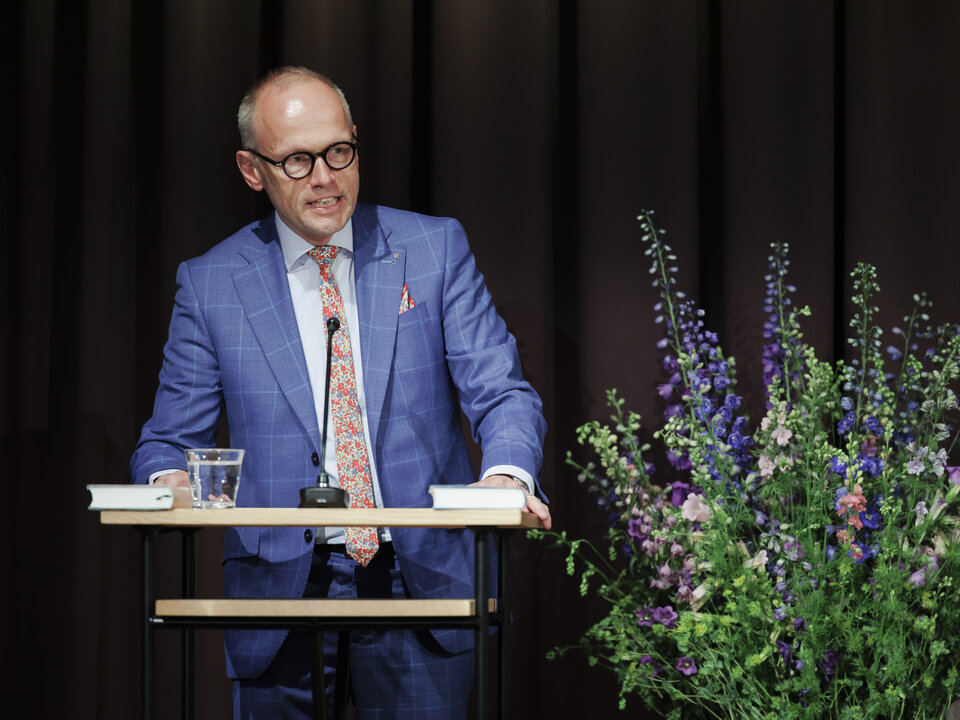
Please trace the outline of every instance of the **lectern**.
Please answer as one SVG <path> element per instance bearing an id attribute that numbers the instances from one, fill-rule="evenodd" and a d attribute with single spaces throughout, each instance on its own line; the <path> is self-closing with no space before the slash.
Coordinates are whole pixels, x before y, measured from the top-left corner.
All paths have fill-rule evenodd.
<path id="1" fill-rule="evenodd" d="M 155 717 L 155 632 L 159 629 L 179 629 L 184 632 L 184 651 L 182 655 L 182 715 L 185 720 L 193 719 L 194 685 L 193 630 L 206 628 L 237 629 L 269 628 L 310 630 L 368 628 L 472 628 L 475 633 L 475 682 L 478 720 L 493 717 L 485 692 L 490 672 L 489 627 L 498 626 L 497 718 L 508 717 L 510 640 L 509 623 L 509 537 L 515 529 L 539 527 L 538 517 L 520 510 L 347 509 L 235 508 L 214 510 L 178 509 L 159 511 L 101 511 L 101 524 L 131 526 L 140 532 L 142 569 L 142 717 L 151 720 Z M 201 599 L 194 597 L 195 530 L 210 526 L 317 527 L 343 527 L 352 526 L 466 528 L 475 533 L 474 594 L 472 598 L 355 600 L 319 599 Z M 180 598 L 157 599 L 154 581 L 154 534 L 161 528 L 181 529 L 182 586 Z M 495 600 L 489 599 L 488 539 L 491 535 L 497 538 L 499 597 Z"/>

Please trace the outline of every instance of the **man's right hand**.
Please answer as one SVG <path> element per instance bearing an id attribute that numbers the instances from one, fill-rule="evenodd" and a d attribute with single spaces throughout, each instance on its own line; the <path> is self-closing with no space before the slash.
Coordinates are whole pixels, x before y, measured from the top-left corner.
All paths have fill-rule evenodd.
<path id="1" fill-rule="evenodd" d="M 193 500 L 190 486 L 189 477 L 186 471 L 180 470 L 175 470 L 171 472 L 161 475 L 154 479 L 153 484 L 168 486 L 173 488 L 174 498 L 174 508 L 186 507 L 193 508 Z"/>
<path id="2" fill-rule="evenodd" d="M 190 488 L 189 477 L 186 471 L 180 470 L 174 470 L 170 472 L 154 478 L 153 485 L 163 485 L 173 487 L 181 487 Z"/>

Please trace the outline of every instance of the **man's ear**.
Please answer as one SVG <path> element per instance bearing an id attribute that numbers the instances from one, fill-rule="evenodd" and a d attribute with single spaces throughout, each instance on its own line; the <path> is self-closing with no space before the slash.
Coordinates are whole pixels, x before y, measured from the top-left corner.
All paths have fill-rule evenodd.
<path id="1" fill-rule="evenodd" d="M 236 159 L 238 167 L 246 183 L 255 191 L 260 191 L 265 188 L 260 177 L 259 170 L 250 151 L 239 150 L 236 154 Z"/>

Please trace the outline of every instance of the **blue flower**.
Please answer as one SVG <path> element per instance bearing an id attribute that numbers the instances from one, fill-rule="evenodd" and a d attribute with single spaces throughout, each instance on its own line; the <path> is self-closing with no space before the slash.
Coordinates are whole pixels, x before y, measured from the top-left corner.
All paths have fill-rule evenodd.
<path id="1" fill-rule="evenodd" d="M 845 477 L 847 468 L 846 464 L 840 461 L 838 457 L 834 456 L 831 461 L 830 466 L 831 471 L 841 476 L 841 477 Z"/>
<path id="2" fill-rule="evenodd" d="M 845 414 L 845 416 L 839 422 L 837 427 L 839 435 L 844 435 L 848 433 L 854 425 L 856 419 L 855 417 L 855 413 L 851 411 Z"/>

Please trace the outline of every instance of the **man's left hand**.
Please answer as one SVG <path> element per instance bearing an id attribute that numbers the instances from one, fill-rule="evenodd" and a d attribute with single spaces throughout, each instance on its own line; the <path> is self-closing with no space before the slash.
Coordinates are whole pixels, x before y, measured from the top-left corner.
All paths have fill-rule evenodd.
<path id="1" fill-rule="evenodd" d="M 541 524 L 544 529 L 550 529 L 552 525 L 551 516 L 547 505 L 532 494 L 525 490 L 527 502 L 526 511 L 530 512 L 539 517 Z M 474 486 L 495 487 L 521 487 L 511 476 L 503 475 L 491 475 L 473 484 Z"/>

